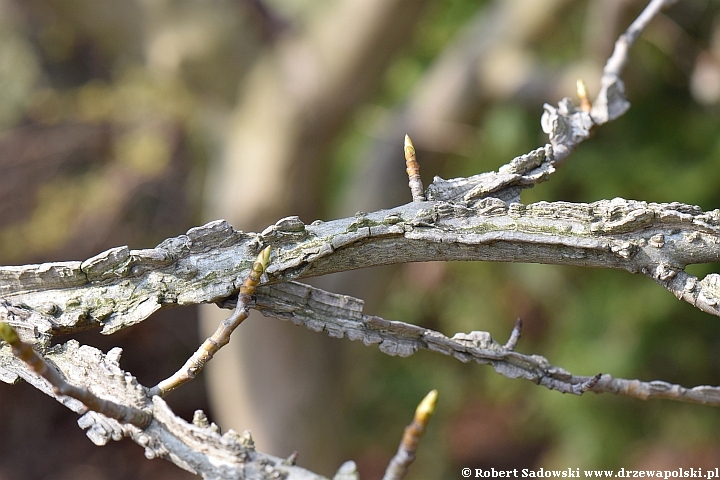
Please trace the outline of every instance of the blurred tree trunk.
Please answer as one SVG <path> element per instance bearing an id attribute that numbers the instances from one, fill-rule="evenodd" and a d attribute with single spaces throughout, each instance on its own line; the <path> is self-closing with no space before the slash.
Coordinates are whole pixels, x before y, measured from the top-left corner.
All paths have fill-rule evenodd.
<path id="1" fill-rule="evenodd" d="M 206 219 L 224 218 L 240 230 L 260 230 L 286 215 L 299 215 L 307 224 L 321 216 L 327 155 L 330 144 L 355 106 L 368 98 L 393 56 L 409 39 L 426 2 L 413 0 L 342 0 L 310 22 L 306 31 L 299 33 L 287 31 L 263 54 L 241 88 L 240 98 L 227 133 L 222 157 L 210 169 L 205 199 Z M 332 340 L 281 322 L 267 322 L 254 312 L 231 343 L 208 368 L 208 384 L 214 413 L 223 428 L 250 429 L 259 447 L 264 451 L 283 456 L 302 446 L 303 452 L 315 452 L 316 458 L 301 457 L 300 463 L 313 469 L 330 471 L 338 465 L 340 451 L 330 428 L 335 422 L 341 401 L 338 365 L 339 355 Z M 211 332 L 227 312 L 208 306 L 201 314 L 203 335 Z"/>

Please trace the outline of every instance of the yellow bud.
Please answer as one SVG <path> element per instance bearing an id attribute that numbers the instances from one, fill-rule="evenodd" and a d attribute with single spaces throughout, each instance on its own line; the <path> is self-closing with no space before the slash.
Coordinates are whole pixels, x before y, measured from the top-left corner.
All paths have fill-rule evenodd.
<path id="1" fill-rule="evenodd" d="M 267 246 L 258 256 L 256 262 L 261 264 L 263 273 L 266 270 L 270 260 L 271 251 L 271 247 Z"/>
<path id="2" fill-rule="evenodd" d="M 6 342 L 10 344 L 15 344 L 19 342 L 19 338 L 16 332 L 11 325 L 5 322 L 0 322 L 0 337 Z"/>
<path id="3" fill-rule="evenodd" d="M 423 425 L 426 425 L 434 413 L 437 403 L 438 396 L 438 392 L 435 388 L 427 394 L 419 404 L 416 410 L 415 415 L 415 420 Z"/>
<path id="4" fill-rule="evenodd" d="M 404 149 L 406 157 L 413 156 L 415 155 L 415 151 L 414 146 L 409 136 L 406 133 L 404 143 Z"/>
<path id="5" fill-rule="evenodd" d="M 577 79 L 577 95 L 580 100 L 580 106 L 582 111 L 588 112 L 591 110 L 592 106 L 588 97 L 587 88 L 585 82 L 581 79 Z"/>

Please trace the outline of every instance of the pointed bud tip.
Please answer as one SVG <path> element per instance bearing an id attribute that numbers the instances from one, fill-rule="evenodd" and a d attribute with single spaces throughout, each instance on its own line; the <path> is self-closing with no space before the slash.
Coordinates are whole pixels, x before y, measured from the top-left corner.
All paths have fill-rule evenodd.
<path id="1" fill-rule="evenodd" d="M 437 403 L 438 395 L 438 391 L 434 389 L 427 394 L 423 399 L 418 406 L 416 410 L 415 416 L 417 420 L 423 423 L 427 423 L 434 413 Z"/>
<path id="2" fill-rule="evenodd" d="M 262 251 L 261 251 L 257 258 L 257 260 L 262 266 L 262 267 L 264 271 L 267 267 L 269 263 L 271 254 L 271 248 L 272 247 L 268 246 Z"/>
<path id="3" fill-rule="evenodd" d="M 405 148 L 410 147 L 414 148 L 413 144 L 409 136 L 409 135 L 406 134 L 404 140 L 404 146 Z"/>
<path id="4" fill-rule="evenodd" d="M 586 83 L 581 79 L 577 79 L 577 95 L 580 100 L 580 106 L 582 111 L 587 112 L 591 110 L 592 106 L 588 96 Z"/>

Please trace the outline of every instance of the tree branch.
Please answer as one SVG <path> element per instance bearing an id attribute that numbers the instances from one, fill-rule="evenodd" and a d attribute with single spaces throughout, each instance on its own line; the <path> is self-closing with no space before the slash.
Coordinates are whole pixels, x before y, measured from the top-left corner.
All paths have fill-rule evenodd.
<path id="1" fill-rule="evenodd" d="M 275 252 L 264 283 L 272 284 L 358 268 L 404 262 L 438 260 L 461 260 L 544 263 L 621 269 L 649 276 L 684 300 L 713 315 L 720 316 L 718 275 L 713 273 L 701 280 L 684 272 L 687 264 L 717 262 L 720 257 L 720 210 L 704 212 L 698 207 L 677 203 L 661 204 L 615 199 L 586 204 L 561 202 L 529 204 L 506 203 L 496 198 L 484 198 L 473 202 L 417 201 L 397 208 L 306 226 L 296 217 L 284 218 L 260 234 L 237 232 L 222 220 L 189 230 L 187 234 L 166 240 L 155 249 L 131 250 L 125 247 L 114 248 L 85 261 L 0 268 L 0 295 L 23 315 L 9 312 L 8 321 L 17 328 L 33 330 L 24 341 L 47 344 L 48 334 L 63 334 L 99 327 L 107 334 L 141 321 L 161 307 L 222 301 L 235 294 L 259 250 L 269 244 Z"/>
<path id="2" fill-rule="evenodd" d="M 415 460 L 418 443 L 424 434 L 428 423 L 434 413 L 436 407 L 438 394 L 437 390 L 432 390 L 423 399 L 417 407 L 412 423 L 406 427 L 400 444 L 396 453 L 391 460 L 383 476 L 383 480 L 402 480 L 405 476 L 409 467 Z"/>
<path id="3" fill-rule="evenodd" d="M 114 248 L 83 261 L 0 268 L 0 313 L 18 334 L 0 349 L 0 380 L 12 383 L 22 378 L 77 412 L 86 410 L 80 401 L 57 394 L 75 391 L 57 386 L 55 392 L 37 372 L 54 368 L 35 369 L 13 355 L 12 348 L 38 366 L 56 365 L 63 379 L 101 393 L 122 409 L 152 412 L 150 422 L 134 422 L 101 406 L 96 409 L 114 418 L 91 410 L 78 421 L 97 445 L 128 436 L 144 447 L 147 458 L 163 457 L 206 478 L 322 478 L 280 459 L 256 451 L 249 434 L 221 433 L 199 421 L 192 425 L 176 417 L 159 396 L 188 379 L 218 349 L 245 314 L 250 294 L 239 285 L 254 270 L 253 284 L 264 283 L 257 291 L 257 307 L 265 314 L 289 320 L 328 335 L 377 344 L 385 354 L 407 356 L 422 348 L 490 366 L 508 378 L 523 378 L 564 393 L 604 392 L 644 399 L 663 398 L 720 406 L 720 388 L 704 386 L 686 388 L 664 382 L 615 379 L 609 375 L 575 376 L 538 356 L 514 352 L 521 331 L 519 322 L 505 347 L 496 343 L 487 331 L 456 334 L 451 338 L 425 328 L 362 314 L 362 301 L 296 283 L 292 280 L 376 265 L 434 260 L 529 262 L 623 269 L 648 276 L 682 299 L 713 315 L 720 316 L 720 275 L 712 273 L 700 280 L 683 271 L 688 264 L 716 262 L 720 256 L 720 209 L 705 213 L 698 207 L 678 203 L 658 204 L 620 199 L 604 200 L 590 204 L 559 202 L 519 203 L 520 191 L 545 180 L 597 126 L 617 118 L 629 108 L 619 76 L 629 48 L 650 19 L 672 0 L 654 0 L 618 41 L 604 71 L 601 90 L 590 111 L 575 108 L 567 98 L 556 107 L 546 105 L 541 124 L 551 143 L 512 160 L 497 171 L 451 181 L 436 177 L 423 200 L 416 181 L 411 204 L 343 219 L 306 225 L 297 217 L 285 217 L 259 234 L 237 232 L 225 221 L 215 221 L 163 242 L 154 249 L 130 250 L 127 246 Z M 99 327 L 106 335 L 142 321 L 161 307 L 215 302 L 228 307 L 240 289 L 236 312 L 177 375 L 149 391 L 119 367 L 120 348 L 107 353 L 72 341 L 50 348 L 51 337 Z M 271 246 L 275 257 L 264 275 L 252 268 L 254 257 Z M 352 464 L 344 464 L 336 478 L 352 478 L 357 474 Z M 416 164 L 408 158 L 408 174 L 416 176 Z M 93 404 L 92 398 L 80 395 L 84 402 Z"/>
<path id="4" fill-rule="evenodd" d="M 644 400 L 658 398 L 716 406 L 720 406 L 720 387 L 701 386 L 688 388 L 660 381 L 644 382 L 637 380 L 616 379 L 607 374 L 590 377 L 573 375 L 562 368 L 551 365 L 546 358 L 538 355 L 527 355 L 513 351 L 520 334 L 521 322 L 516 323 L 509 341 L 504 346 L 496 342 L 488 332 L 474 331 L 468 334 L 458 333 L 449 338 L 439 332 L 403 322 L 386 320 L 376 316 L 363 315 L 362 311 L 363 301 L 352 297 L 330 293 L 304 284 L 291 282 L 284 284 L 260 287 L 257 294 L 257 309 L 265 315 L 287 320 L 317 332 L 325 332 L 332 337 L 361 341 L 366 345 L 377 344 L 380 350 L 388 355 L 406 357 L 420 350 L 429 350 L 453 357 L 465 363 L 471 361 L 493 367 L 496 372 L 508 378 L 523 378 L 552 390 L 579 395 L 587 391 L 598 393 L 610 393 Z M 233 305 L 229 301 L 225 307 Z"/>
<path id="5" fill-rule="evenodd" d="M 127 423 L 142 429 L 148 426 L 151 420 L 150 414 L 141 409 L 119 404 L 109 400 L 99 398 L 86 388 L 78 387 L 69 383 L 41 356 L 36 353 L 30 345 L 20 340 L 14 329 L 8 324 L 0 321 L 0 338 L 10 345 L 14 356 L 21 360 L 38 375 L 50 383 L 53 392 L 57 395 L 67 396 L 80 401 L 88 409 L 114 419 L 121 423 Z"/>
<path id="6" fill-rule="evenodd" d="M 138 383 L 134 377 L 120 369 L 119 363 L 122 350 L 116 347 L 106 354 L 91 346 L 80 346 L 76 340 L 48 349 L 45 359 L 56 366 L 64 378 L 73 383 L 85 385 L 87 390 L 102 392 L 124 408 L 147 411 L 153 419 L 143 430 L 129 423 L 123 423 L 94 411 L 87 412 L 82 403 L 72 398 L 57 395 L 43 378 L 38 376 L 28 364 L 7 352 L 8 348 L 0 348 L 0 369 L 14 375 L 16 380 L 20 378 L 62 403 L 75 412 L 85 414 L 77 421 L 96 445 L 105 445 L 111 440 L 119 441 L 126 436 L 145 448 L 146 458 L 164 458 L 189 471 L 211 479 L 264 478 L 323 479 L 323 477 L 291 464 L 282 459 L 256 451 L 249 434 L 240 435 L 232 430 L 222 434 L 210 426 L 201 426 L 188 423 L 175 415 L 158 395 L 150 399 L 147 389 Z"/>

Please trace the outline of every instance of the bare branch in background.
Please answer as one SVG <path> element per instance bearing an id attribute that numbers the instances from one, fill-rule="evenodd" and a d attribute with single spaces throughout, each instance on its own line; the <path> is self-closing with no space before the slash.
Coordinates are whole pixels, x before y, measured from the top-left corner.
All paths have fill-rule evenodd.
<path id="1" fill-rule="evenodd" d="M 274 42 L 280 39 L 283 34 L 292 31 L 293 27 L 288 20 L 283 17 L 263 0 L 240 0 L 258 21 L 253 23 L 259 24 L 261 28 L 263 36 L 270 42 Z"/>
<path id="2" fill-rule="evenodd" d="M 637 380 L 615 379 L 608 375 L 576 376 L 562 368 L 550 364 L 546 358 L 538 355 L 527 355 L 514 351 L 515 343 L 519 338 L 519 321 L 514 327 L 509 340 L 504 346 L 496 342 L 490 333 L 479 331 L 467 333 L 457 333 L 449 338 L 441 333 L 415 325 L 362 314 L 363 301 L 348 296 L 335 294 L 294 282 L 279 285 L 259 287 L 257 297 L 257 307 L 264 315 L 284 319 L 318 332 L 324 332 L 333 337 L 361 341 L 366 345 L 377 344 L 380 350 L 388 355 L 406 357 L 420 350 L 428 350 L 453 357 L 465 363 L 473 361 L 479 364 L 491 365 L 496 372 L 508 378 L 523 378 L 552 390 L 579 395 L 589 391 L 597 393 L 609 393 L 645 400 L 652 398 L 663 398 L 686 402 L 720 406 L 720 387 L 701 386 L 689 388 L 658 381 L 644 382 Z"/>

